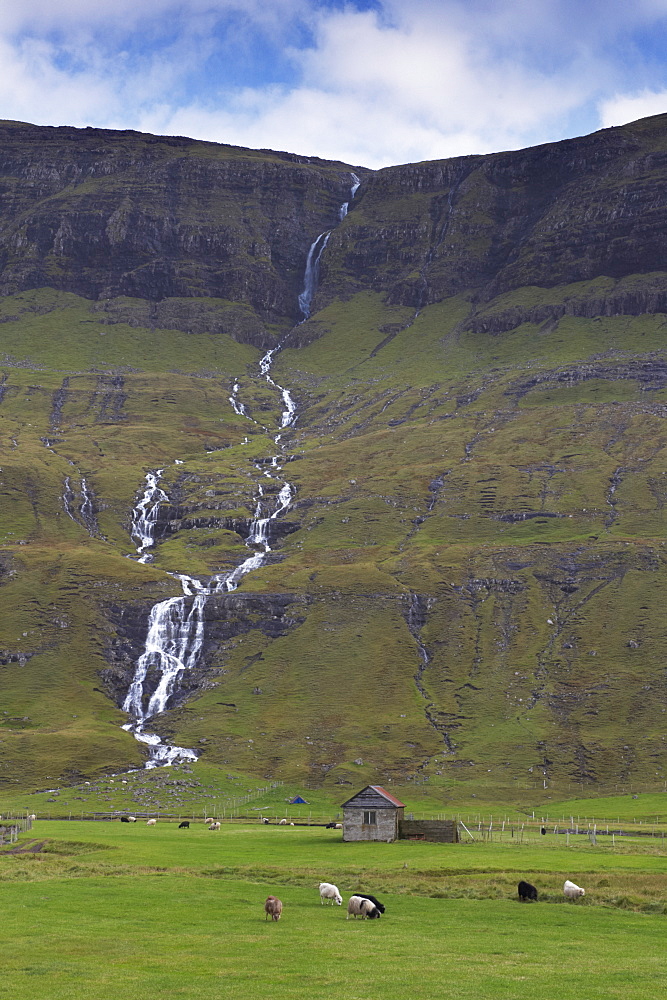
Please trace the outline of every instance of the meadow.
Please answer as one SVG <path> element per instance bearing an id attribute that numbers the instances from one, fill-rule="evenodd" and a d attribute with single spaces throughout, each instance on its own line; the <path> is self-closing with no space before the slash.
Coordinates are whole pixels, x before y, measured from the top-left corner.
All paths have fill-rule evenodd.
<path id="1" fill-rule="evenodd" d="M 0 903 L 3 915 L 0 997 L 110 1000 L 120 994 L 246 999 L 270 992 L 273 997 L 308 998 L 325 994 L 337 1000 L 360 1000 L 379 994 L 388 999 L 441 997 L 532 998 L 656 997 L 667 970 L 664 942 L 667 863 L 659 840 L 625 838 L 623 844 L 592 846 L 587 837 L 545 837 L 541 841 L 441 845 L 415 842 L 343 844 L 340 832 L 315 827 L 225 823 L 218 834 L 198 822 L 186 831 L 162 819 L 155 828 L 115 822 L 37 821 L 18 846 L 35 840 L 45 845 L 39 853 L 0 853 Z M 387 905 L 380 921 L 345 920 L 345 903 L 354 890 L 373 892 Z M 336 881 L 344 896 L 344 907 L 321 906 L 316 888 L 320 880 Z M 285 908 L 280 923 L 264 922 L 263 901 L 270 892 L 281 897 Z M 518 904 L 515 885 L 524 876 L 540 889 L 540 903 Z M 567 876 L 587 888 L 587 895 L 575 904 L 564 902 L 561 885 Z"/>

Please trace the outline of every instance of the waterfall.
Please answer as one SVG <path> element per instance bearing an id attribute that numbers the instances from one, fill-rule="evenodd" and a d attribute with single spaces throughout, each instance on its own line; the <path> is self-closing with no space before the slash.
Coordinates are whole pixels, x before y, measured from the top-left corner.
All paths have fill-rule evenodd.
<path id="1" fill-rule="evenodd" d="M 64 480 L 64 487 L 62 497 L 63 505 L 65 512 L 70 518 L 76 522 L 76 519 L 72 511 L 72 503 L 75 499 L 75 494 L 71 486 L 71 481 L 69 476 L 66 476 Z"/>
<path id="2" fill-rule="evenodd" d="M 319 274 L 319 264 L 322 253 L 326 246 L 330 235 L 330 231 L 318 235 L 316 240 L 312 243 L 308 253 L 304 278 L 304 287 L 298 298 L 299 307 L 304 319 L 309 319 L 311 312 L 311 303 L 317 286 Z"/>
<path id="3" fill-rule="evenodd" d="M 304 321 L 310 317 L 312 301 L 316 292 L 319 279 L 319 267 L 321 258 L 330 237 L 332 229 L 320 234 L 310 246 L 306 262 L 303 289 L 298 298 L 299 307 Z M 343 220 L 348 213 L 349 205 L 354 198 L 361 182 L 359 178 L 355 173 L 351 173 L 352 184 L 351 185 L 349 199 L 340 206 L 338 214 L 339 221 Z"/>
<path id="4" fill-rule="evenodd" d="M 244 404 L 238 401 L 239 383 L 235 380 L 233 385 L 232 394 L 228 398 L 235 413 L 240 416 L 248 417 L 248 413 Z"/>
<path id="5" fill-rule="evenodd" d="M 342 221 L 348 213 L 349 205 L 350 201 L 352 201 L 361 183 L 360 179 L 356 174 L 351 172 L 352 184 L 350 192 L 349 201 L 344 202 L 339 209 L 339 220 Z"/>
<path id="6" fill-rule="evenodd" d="M 163 743 L 157 734 L 146 731 L 145 726 L 150 719 L 168 709 L 179 691 L 183 675 L 195 668 L 200 660 L 205 634 L 205 605 L 210 596 L 236 590 L 244 576 L 263 565 L 271 551 L 270 524 L 291 505 L 294 488 L 280 477 L 282 454 L 272 456 L 269 471 L 256 464 L 258 473 L 282 484 L 271 513 L 265 514 L 266 495 L 260 482 L 256 491 L 254 516 L 244 542 L 253 553 L 230 573 L 214 575 L 206 584 L 186 574 L 170 574 L 180 581 L 184 596 L 170 598 L 154 605 L 150 613 L 143 653 L 136 662 L 133 677 L 122 707 L 131 720 L 123 727 L 149 748 L 150 755 L 146 768 L 168 765 L 183 760 L 197 760 L 197 753 L 193 750 Z M 155 531 L 160 504 L 169 502 L 169 497 L 160 484 L 164 469 L 146 473 L 146 488 L 133 510 L 131 536 L 137 544 L 138 561 L 144 563 L 153 558 L 148 551 L 155 543 Z M 277 384 L 270 375 L 274 350 L 265 354 L 260 363 L 260 373 L 280 392 L 285 408 L 281 418 L 281 428 L 288 427 L 294 418 L 296 406 L 287 389 Z M 235 381 L 230 402 L 235 413 L 252 419 L 237 398 L 238 385 Z M 274 439 L 278 444 L 281 434 Z"/>
<path id="7" fill-rule="evenodd" d="M 144 564 L 152 560 L 152 556 L 147 550 L 155 544 L 155 532 L 160 505 L 170 501 L 165 491 L 158 485 L 165 469 L 160 469 L 146 474 L 146 488 L 141 498 L 133 509 L 130 536 L 137 544 L 138 561 Z"/>
<path id="8" fill-rule="evenodd" d="M 70 476 L 66 476 L 64 480 L 63 491 L 61 498 L 65 512 L 72 520 L 86 528 L 91 537 L 99 537 L 99 531 L 94 506 L 94 496 L 85 477 L 80 477 L 80 501 L 75 513 L 75 506 L 77 499 L 77 494 L 73 488 Z"/>
<path id="9" fill-rule="evenodd" d="M 282 483 L 269 513 L 268 499 L 260 480 L 254 499 L 255 509 L 245 542 L 252 553 L 229 573 L 214 575 L 206 584 L 185 574 L 170 574 L 180 581 L 183 594 L 155 604 L 150 612 L 143 654 L 136 660 L 133 677 L 122 706 L 131 718 L 123 727 L 151 750 L 146 768 L 168 765 L 181 760 L 197 760 L 197 751 L 162 743 L 159 735 L 145 731 L 147 721 L 170 708 L 179 693 L 183 676 L 197 667 L 201 656 L 205 635 L 205 606 L 211 596 L 235 591 L 245 576 L 265 564 L 271 552 L 271 524 L 292 506 L 295 488 L 281 477 L 284 446 L 280 444 L 283 431 L 295 423 L 298 408 L 288 389 L 278 384 L 271 375 L 274 358 L 281 348 L 280 344 L 264 354 L 259 363 L 259 373 L 280 395 L 283 405 L 279 431 L 273 438 L 281 452 L 271 457 L 269 470 L 256 462 L 255 467 L 261 477 Z M 169 497 L 160 484 L 164 469 L 146 473 L 145 489 L 133 509 L 130 536 L 135 543 L 139 562 L 145 563 L 153 558 L 149 551 L 155 544 L 155 534 L 160 505 L 169 502 Z M 310 315 L 310 306 L 317 287 L 320 259 L 330 235 L 329 231 L 319 235 L 309 250 L 299 304 L 304 320 Z M 255 422 L 238 396 L 241 384 L 235 379 L 228 399 L 235 414 Z M 344 218 L 360 184 L 359 178 L 353 172 L 349 200 L 339 209 L 339 219 Z"/>
<path id="10" fill-rule="evenodd" d="M 86 479 L 82 476 L 81 481 L 81 504 L 79 512 L 82 520 L 90 535 L 95 536 L 98 532 L 98 528 L 94 510 L 92 492 L 89 490 Z"/>

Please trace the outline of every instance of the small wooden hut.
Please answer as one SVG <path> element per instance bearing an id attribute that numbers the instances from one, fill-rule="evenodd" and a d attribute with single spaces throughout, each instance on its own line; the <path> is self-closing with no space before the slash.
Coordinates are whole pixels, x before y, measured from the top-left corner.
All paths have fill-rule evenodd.
<path id="1" fill-rule="evenodd" d="M 370 784 L 342 804 L 343 814 L 343 841 L 362 841 L 367 840 L 391 842 L 399 838 L 399 825 L 403 818 L 404 804 L 380 786 Z"/>

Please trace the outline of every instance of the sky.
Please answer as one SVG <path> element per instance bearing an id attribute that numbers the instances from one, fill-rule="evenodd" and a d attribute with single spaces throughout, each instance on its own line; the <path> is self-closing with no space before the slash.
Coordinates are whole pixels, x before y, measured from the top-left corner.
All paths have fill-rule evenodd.
<path id="1" fill-rule="evenodd" d="M 518 148 L 571 137 L 667 111 L 667 0 L 339 0 L 57 0 L 4 0 L 0 7 L 0 118 L 50 125 L 92 126 L 186 136 L 250 147 L 282 150 L 374 168 L 400 163 Z"/>

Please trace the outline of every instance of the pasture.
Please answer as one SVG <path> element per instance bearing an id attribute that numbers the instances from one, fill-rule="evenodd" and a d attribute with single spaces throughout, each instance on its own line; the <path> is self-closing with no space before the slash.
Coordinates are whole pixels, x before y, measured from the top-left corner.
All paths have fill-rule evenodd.
<path id="1" fill-rule="evenodd" d="M 342 844 L 340 832 L 308 827 L 224 826 L 219 833 L 210 832 L 200 823 L 185 831 L 165 821 L 150 829 L 143 824 L 37 821 L 27 840 L 46 841 L 45 850 L 35 854 L 0 854 L 0 904 L 3 915 L 0 997 L 60 1000 L 115 1000 L 121 994 L 245 1000 L 259 996 L 360 1000 L 381 995 L 386 1000 L 439 997 L 513 1000 L 528 995 L 537 1000 L 622 997 L 627 1000 L 658 995 L 667 970 L 664 937 L 667 926 L 667 861 L 658 842 L 626 841 L 622 848 L 592 846 L 584 836 L 567 848 L 556 837 L 543 844 Z M 345 902 L 354 889 L 378 894 L 388 909 L 380 921 L 345 920 Z M 337 883 L 345 898 L 343 907 L 320 906 L 317 885 L 323 878 Z M 279 924 L 264 921 L 263 901 L 270 892 L 282 898 L 285 910 Z M 539 888 L 541 903 L 518 904 L 515 884 L 523 876 Z M 573 905 L 562 900 L 562 884 L 566 876 L 587 888 L 587 897 Z"/>

